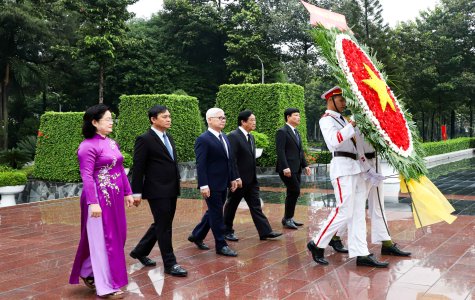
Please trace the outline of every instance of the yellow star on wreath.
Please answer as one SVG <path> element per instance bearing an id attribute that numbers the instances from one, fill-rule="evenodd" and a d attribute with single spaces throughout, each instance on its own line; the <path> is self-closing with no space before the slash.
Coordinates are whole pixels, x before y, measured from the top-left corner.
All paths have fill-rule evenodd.
<path id="1" fill-rule="evenodd" d="M 375 73 L 365 64 L 364 65 L 365 69 L 366 69 L 370 76 L 370 79 L 361 80 L 369 86 L 375 91 L 376 91 L 380 100 L 381 107 L 384 113 L 388 103 L 394 112 L 395 111 L 396 111 L 394 104 L 388 92 L 387 87 L 385 81 L 377 77 Z"/>

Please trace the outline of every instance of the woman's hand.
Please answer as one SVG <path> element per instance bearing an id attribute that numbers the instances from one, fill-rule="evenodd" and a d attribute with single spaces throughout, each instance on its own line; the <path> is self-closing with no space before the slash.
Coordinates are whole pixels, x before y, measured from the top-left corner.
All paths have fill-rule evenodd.
<path id="1" fill-rule="evenodd" d="M 124 197 L 125 203 L 127 207 L 132 207 L 134 204 L 134 200 L 132 195 L 129 195 Z"/>
<path id="2" fill-rule="evenodd" d="M 102 210 L 99 204 L 91 204 L 89 205 L 91 213 L 91 217 L 101 217 L 102 213 Z"/>

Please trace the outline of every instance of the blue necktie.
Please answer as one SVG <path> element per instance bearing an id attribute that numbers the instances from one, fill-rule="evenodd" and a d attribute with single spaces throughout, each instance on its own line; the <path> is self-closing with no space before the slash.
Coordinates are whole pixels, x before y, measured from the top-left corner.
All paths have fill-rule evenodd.
<path id="1" fill-rule="evenodd" d="M 164 132 L 163 137 L 164 143 L 172 159 L 174 159 L 173 152 L 172 148 L 169 142 L 167 135 Z"/>
<path id="2" fill-rule="evenodd" d="M 222 134 L 219 134 L 219 138 L 221 142 L 227 156 L 229 159 L 229 157 L 225 144 Z"/>
<path id="3" fill-rule="evenodd" d="M 295 134 L 296 138 L 297 141 L 300 146 L 300 137 L 298 132 L 297 129 L 294 129 Z"/>

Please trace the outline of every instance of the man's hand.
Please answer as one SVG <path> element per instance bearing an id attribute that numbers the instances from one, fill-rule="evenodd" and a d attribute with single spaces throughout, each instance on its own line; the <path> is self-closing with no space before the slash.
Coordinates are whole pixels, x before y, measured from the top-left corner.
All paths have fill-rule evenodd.
<path id="1" fill-rule="evenodd" d="M 286 177 L 291 177 L 291 172 L 290 168 L 287 168 L 283 170 L 283 175 Z"/>
<path id="2" fill-rule="evenodd" d="M 129 196 L 125 196 L 124 198 L 126 206 L 127 207 L 132 207 L 133 204 L 134 206 L 134 200 L 132 195 L 127 195 Z"/>
<path id="3" fill-rule="evenodd" d="M 91 213 L 91 217 L 97 218 L 95 217 L 101 217 L 102 213 L 102 210 L 99 204 L 91 204 L 89 205 Z"/>
<path id="4" fill-rule="evenodd" d="M 133 205 L 136 207 L 138 207 L 140 204 L 142 200 L 142 198 L 140 197 L 135 197 L 137 198 L 133 198 Z"/>
<path id="5" fill-rule="evenodd" d="M 311 174 L 311 170 L 310 167 L 305 167 L 305 175 L 309 176 Z"/>
<path id="6" fill-rule="evenodd" d="M 356 127 L 356 122 L 354 120 L 350 120 L 350 124 L 354 127 Z"/>
<path id="7" fill-rule="evenodd" d="M 236 180 L 237 184 L 237 188 L 242 188 L 243 184 L 241 179 L 238 179 Z"/>
<path id="8" fill-rule="evenodd" d="M 204 199 L 206 199 L 210 197 L 210 191 L 209 186 L 208 188 L 200 189 L 201 194 Z"/>
<path id="9" fill-rule="evenodd" d="M 230 191 L 233 192 L 237 189 L 238 185 L 238 184 L 237 180 L 233 180 L 232 182 L 231 180 L 231 184 Z"/>

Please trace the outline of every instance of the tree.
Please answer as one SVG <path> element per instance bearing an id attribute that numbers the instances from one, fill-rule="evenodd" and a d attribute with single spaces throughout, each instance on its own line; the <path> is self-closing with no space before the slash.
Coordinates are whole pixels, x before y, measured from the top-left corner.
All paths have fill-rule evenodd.
<path id="1" fill-rule="evenodd" d="M 9 95 L 13 92 L 23 98 L 23 88 L 27 82 L 40 82 L 42 75 L 42 69 L 38 66 L 52 60 L 50 48 L 51 44 L 55 39 L 50 30 L 51 22 L 47 19 L 43 18 L 41 3 L 34 3 L 30 1 L 0 1 L 0 74 L 1 78 L 0 91 L 0 122 L 2 129 L 2 145 L 3 149 L 7 149 L 8 145 L 8 131 L 9 115 L 8 111 L 9 101 Z"/>
<path id="2" fill-rule="evenodd" d="M 98 81 L 99 93 L 98 97 L 99 103 L 103 103 L 104 99 L 104 75 L 106 66 L 115 58 L 117 49 L 127 44 L 125 37 L 127 28 L 126 21 L 130 19 L 134 14 L 127 12 L 127 6 L 133 4 L 139 0 L 95 0 L 91 1 L 83 0 L 66 0 L 67 7 L 79 13 L 80 25 L 78 31 L 80 38 L 72 51 L 74 57 L 85 56 L 98 64 Z"/>
<path id="3" fill-rule="evenodd" d="M 261 82 L 261 60 L 264 66 L 267 82 L 277 82 L 282 80 L 282 67 L 280 63 L 281 53 L 275 42 L 268 33 L 269 25 L 271 22 L 270 15 L 264 11 L 265 6 L 260 6 L 256 1 L 250 0 L 239 0 L 226 5 L 225 22 L 227 37 L 225 45 L 229 54 L 225 59 L 229 74 L 229 80 L 233 83 L 254 83 Z"/>

